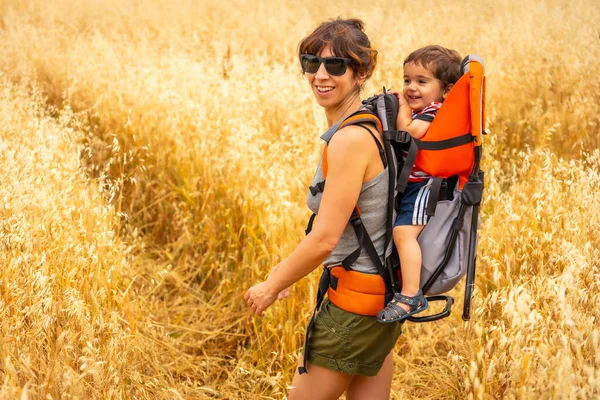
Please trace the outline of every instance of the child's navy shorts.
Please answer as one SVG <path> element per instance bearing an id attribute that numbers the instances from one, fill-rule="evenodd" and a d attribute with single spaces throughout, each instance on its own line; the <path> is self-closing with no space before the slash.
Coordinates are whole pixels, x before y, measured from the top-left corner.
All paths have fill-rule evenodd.
<path id="1" fill-rule="evenodd" d="M 432 179 L 427 179 L 421 182 L 409 182 L 400 200 L 399 208 L 397 217 L 393 226 L 412 225 L 426 225 L 429 218 L 426 213 L 427 208 L 427 204 L 429 197 L 431 185 L 433 181 Z"/>

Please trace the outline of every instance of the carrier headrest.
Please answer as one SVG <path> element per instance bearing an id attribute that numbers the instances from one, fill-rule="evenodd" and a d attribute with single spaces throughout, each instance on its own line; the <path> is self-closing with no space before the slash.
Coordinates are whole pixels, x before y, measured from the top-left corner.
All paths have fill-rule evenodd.
<path id="1" fill-rule="evenodd" d="M 385 115 L 386 124 L 384 124 L 384 130 L 397 130 L 396 124 L 397 118 L 399 111 L 399 101 L 396 95 L 388 93 L 384 93 L 381 100 L 378 100 L 378 114 L 381 120 Z"/>
<path id="2" fill-rule="evenodd" d="M 462 60 L 461 65 L 461 76 L 465 74 L 465 73 L 469 71 L 469 65 L 471 61 L 473 61 L 477 62 L 482 65 L 482 66 L 485 72 L 485 66 L 483 61 L 481 57 L 478 56 L 473 54 L 469 54 Z"/>
<path id="3" fill-rule="evenodd" d="M 399 110 L 399 103 L 398 98 L 383 87 L 383 94 L 376 95 L 362 101 L 363 105 L 363 108 L 377 115 L 382 125 L 382 129 L 385 131 L 396 129 L 396 121 Z"/>

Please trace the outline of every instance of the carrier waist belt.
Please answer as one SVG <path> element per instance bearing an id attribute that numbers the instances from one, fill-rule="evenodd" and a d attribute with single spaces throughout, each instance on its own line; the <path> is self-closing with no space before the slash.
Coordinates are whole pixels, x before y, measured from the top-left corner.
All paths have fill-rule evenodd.
<path id="1" fill-rule="evenodd" d="M 385 307 L 384 301 L 386 291 L 383 279 L 378 274 L 368 274 L 345 269 L 341 266 L 335 266 L 330 269 L 330 284 L 327 292 L 329 300 L 338 307 L 346 311 L 356 314 L 370 316 L 374 316 Z"/>

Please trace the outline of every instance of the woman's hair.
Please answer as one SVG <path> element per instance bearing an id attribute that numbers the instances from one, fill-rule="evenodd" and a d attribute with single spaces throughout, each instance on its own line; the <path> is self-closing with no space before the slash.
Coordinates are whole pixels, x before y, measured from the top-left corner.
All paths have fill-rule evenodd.
<path id="1" fill-rule="evenodd" d="M 298 48 L 298 55 L 307 54 L 318 55 L 326 46 L 330 46 L 331 51 L 334 56 L 348 58 L 353 61 L 349 64 L 357 76 L 363 77 L 367 79 L 371 76 L 375 68 L 377 61 L 377 51 L 372 47 L 369 39 L 364 32 L 364 25 L 362 21 L 358 19 L 341 19 L 340 17 L 321 23 L 318 28 L 300 42 Z"/>
<path id="2" fill-rule="evenodd" d="M 449 49 L 436 45 L 430 45 L 413 51 L 404 61 L 403 66 L 409 63 L 413 63 L 421 66 L 431 71 L 436 79 L 441 80 L 444 89 L 449 85 L 457 82 L 461 75 L 460 72 L 461 57 L 457 51 Z"/>

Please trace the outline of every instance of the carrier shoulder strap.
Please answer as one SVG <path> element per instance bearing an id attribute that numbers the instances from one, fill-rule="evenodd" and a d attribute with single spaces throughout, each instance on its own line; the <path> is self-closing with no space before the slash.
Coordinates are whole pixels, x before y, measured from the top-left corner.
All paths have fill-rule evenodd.
<path id="1" fill-rule="evenodd" d="M 359 245 L 359 247 L 345 258 L 341 263 L 344 268 L 348 270 L 356 261 L 359 257 L 363 247 L 367 253 L 382 277 L 386 276 L 385 268 L 379 257 L 371 239 L 362 222 L 358 205 L 355 205 L 349 221 L 354 229 Z M 371 135 L 377 146 L 379 155 L 382 161 L 384 168 L 387 168 L 388 162 L 384 148 L 371 130 L 364 124 L 372 122 L 381 133 L 381 122 L 376 116 L 367 110 L 361 109 L 347 117 L 339 126 L 338 130 L 350 125 L 354 125 L 359 126 L 367 131 Z M 324 180 L 310 187 L 311 193 L 314 195 L 323 191 L 327 175 L 328 169 L 327 153 L 328 143 L 326 143 L 323 152 L 321 162 Z M 306 234 L 310 233 L 316 215 L 313 213 L 309 220 L 307 228 L 305 231 Z"/>
<path id="2" fill-rule="evenodd" d="M 309 187 L 310 191 L 314 195 L 323 191 L 324 189 L 328 167 L 327 151 L 329 142 L 336 132 L 341 129 L 350 125 L 356 125 L 368 131 L 376 143 L 380 157 L 384 166 L 384 168 L 387 167 L 387 159 L 384 148 L 372 132 L 365 124 L 371 123 L 375 125 L 378 131 L 382 133 L 382 125 L 378 118 L 372 113 L 364 109 L 360 109 L 346 118 L 338 127 L 334 133 L 326 141 L 321 158 L 321 166 L 324 176 L 324 180 L 315 184 L 315 185 Z"/>

